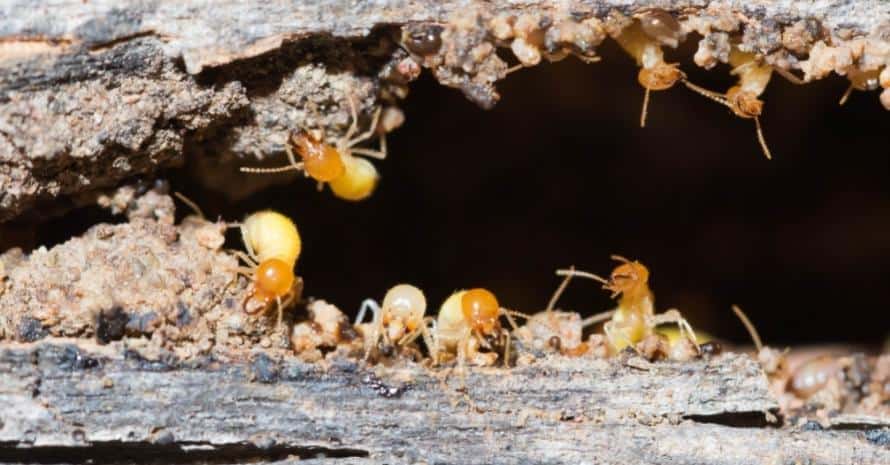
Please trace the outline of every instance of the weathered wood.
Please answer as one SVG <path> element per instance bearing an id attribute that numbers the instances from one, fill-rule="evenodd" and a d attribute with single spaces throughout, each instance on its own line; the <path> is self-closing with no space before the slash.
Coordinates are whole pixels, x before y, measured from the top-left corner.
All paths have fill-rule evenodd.
<path id="1" fill-rule="evenodd" d="M 651 363 L 627 356 L 611 361 L 593 358 L 541 357 L 520 368 L 468 368 L 466 397 L 458 391 L 462 377 L 446 368 L 433 371 L 418 366 L 366 367 L 352 359 L 307 364 L 297 361 L 287 333 L 293 312 L 281 327 L 274 327 L 274 317 L 250 316 L 240 307 L 250 283 L 234 274 L 235 257 L 220 248 L 222 225 L 191 219 L 173 226 L 173 200 L 154 189 L 141 194 L 125 188 L 108 202 L 126 209 L 130 223 L 96 226 L 80 238 L 23 257 L 13 253 L 0 256 L 0 430 L 0 462 L 82 462 L 91 458 L 108 462 L 141 460 L 147 455 L 181 463 L 208 460 L 282 461 L 289 455 L 369 455 L 355 463 L 601 463 L 784 463 L 799 460 L 811 463 L 881 463 L 887 459 L 890 429 L 886 418 L 840 416 L 831 418 L 838 431 L 803 431 L 764 425 L 765 414 L 777 408 L 760 367 L 745 355 L 731 355 L 688 363 Z M 816 422 L 793 422 L 806 428 L 820 428 Z M 529 347 L 516 347 L 527 358 Z"/>
<path id="2" fill-rule="evenodd" d="M 457 61 L 464 60 L 477 45 L 508 47 L 491 36 L 489 21 L 498 14 L 530 14 L 556 24 L 564 20 L 606 19 L 612 11 L 631 13 L 656 6 L 684 16 L 689 28 L 708 35 L 703 43 L 726 44 L 730 33 L 745 47 L 764 54 L 775 67 L 804 70 L 814 80 L 832 71 L 844 74 L 849 66 L 874 70 L 890 61 L 887 33 L 890 28 L 890 4 L 877 0 L 852 2 L 641 0 L 503 1 L 481 2 L 446 0 L 356 2 L 343 0 L 266 2 L 160 0 L 148 2 L 10 0 L 0 5 L 0 222 L 18 216 L 39 202 L 58 204 L 61 199 L 110 187 L 131 176 L 151 174 L 160 168 L 181 165 L 186 156 L 195 158 L 195 176 L 208 184 L 232 186 L 227 193 L 237 196 L 254 188 L 249 182 L 230 182 L 232 163 L 242 159 L 281 157 L 286 133 L 294 128 L 324 128 L 330 136 L 342 135 L 349 123 L 347 96 L 353 95 L 365 123 L 380 104 L 394 105 L 405 84 L 417 76 L 406 61 L 408 55 L 395 43 L 400 25 L 421 23 L 460 24 L 446 46 Z M 481 105 L 492 106 L 499 98 L 492 84 L 505 77 L 506 64 L 494 56 L 487 65 L 450 61 L 430 67 L 441 83 L 458 88 Z M 595 40 L 574 44 L 592 54 L 604 34 L 598 30 Z M 253 176 L 250 183 L 270 182 Z"/>
<path id="3" fill-rule="evenodd" d="M 776 409 L 759 366 L 747 356 L 730 354 L 691 363 L 656 363 L 642 367 L 623 358 L 612 361 L 558 357 L 542 359 L 528 366 L 510 369 L 468 369 L 465 396 L 456 390 L 464 381 L 446 368 L 435 371 L 413 365 L 392 368 L 370 367 L 345 359 L 310 365 L 290 359 L 274 360 L 258 351 L 245 361 L 204 359 L 182 364 L 173 359 L 150 361 L 116 343 L 101 349 L 84 342 L 46 341 L 36 344 L 4 345 L 0 354 L 0 461 L 24 462 L 54 455 L 89 458 L 92 450 L 105 455 L 96 459 L 112 461 L 157 454 L 167 459 L 230 454 L 267 461 L 281 460 L 288 455 L 356 457 L 351 463 L 662 463 L 683 464 L 844 463 L 877 464 L 890 462 L 890 448 L 860 431 L 797 431 L 763 426 L 763 413 Z M 342 463 L 334 459 L 317 463 Z"/>
<path id="4" fill-rule="evenodd" d="M 279 48 L 284 41 L 320 34 L 347 37 L 367 36 L 377 26 L 418 22 L 446 22 L 455 14 L 474 8 L 490 12 L 560 11 L 567 10 L 578 16 L 596 15 L 601 17 L 613 9 L 627 13 L 653 7 L 678 12 L 688 12 L 710 7 L 732 10 L 754 19 L 770 19 L 780 24 L 791 24 L 802 19 L 817 19 L 839 32 L 841 28 L 855 34 L 871 34 L 887 26 L 890 7 L 882 1 L 836 2 L 815 3 L 788 0 L 728 1 L 686 0 L 631 0 L 627 1 L 575 0 L 568 3 L 548 0 L 476 2 L 460 0 L 406 2 L 401 0 L 366 2 L 337 0 L 248 3 L 237 1 L 181 1 L 129 2 L 124 5 L 112 0 L 90 2 L 88 6 L 77 0 L 55 2 L 47 9 L 35 9 L 44 2 L 30 0 L 13 0 L 0 9 L 0 36 L 44 39 L 47 43 L 58 41 L 70 46 L 80 44 L 93 48 L 107 47 L 114 42 L 147 36 L 163 38 L 166 53 L 182 58 L 189 73 L 194 74 L 209 66 L 217 66 Z"/>

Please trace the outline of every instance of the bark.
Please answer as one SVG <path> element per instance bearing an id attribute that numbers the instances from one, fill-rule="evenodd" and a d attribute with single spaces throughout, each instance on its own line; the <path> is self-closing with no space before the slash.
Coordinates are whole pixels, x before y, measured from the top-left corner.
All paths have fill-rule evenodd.
<path id="1" fill-rule="evenodd" d="M 650 363 L 625 356 L 612 360 L 542 356 L 517 368 L 469 368 L 464 379 L 448 367 L 432 370 L 409 363 L 369 367 L 339 352 L 312 363 L 296 359 L 288 333 L 293 314 L 280 329 L 272 318 L 250 317 L 240 308 L 250 284 L 235 273 L 236 257 L 221 249 L 223 225 L 194 219 L 174 226 L 172 202 L 160 189 L 125 187 L 100 202 L 131 217 L 129 223 L 96 226 L 82 236 L 53 248 L 0 255 L 0 461 L 15 463 L 225 462 L 306 463 L 685 463 L 736 464 L 789 463 L 890 463 L 890 431 L 886 417 L 838 416 L 825 429 L 809 422 L 797 427 L 766 424 L 765 419 L 778 406 L 757 363 L 736 353 L 687 363 Z M 588 35 L 554 44 L 589 59 L 621 17 L 655 6 L 682 15 L 685 28 L 703 33 L 699 49 L 718 62 L 731 38 L 778 68 L 803 72 L 808 80 L 857 69 L 875 70 L 889 63 L 890 4 L 875 0 L 855 2 L 727 1 L 445 1 L 191 2 L 35 1 L 13 0 L 0 5 L 0 221 L 90 202 L 119 183 L 189 161 L 196 183 L 254 188 L 231 167 L 281 156 L 286 133 L 296 128 L 317 128 L 336 139 L 351 124 L 348 101 L 355 101 L 363 128 L 377 107 L 393 107 L 422 67 L 485 108 L 498 102 L 495 82 L 505 77 L 507 65 L 489 50 L 510 43 L 495 37 L 497 18 L 527 14 L 540 24 L 589 23 Z M 441 47 L 426 56 L 405 50 L 401 30 L 426 31 L 432 24 L 442 28 Z"/>
<path id="2" fill-rule="evenodd" d="M 746 355 L 730 354 L 687 363 L 637 364 L 627 357 L 605 360 L 550 357 L 514 369 L 474 368 L 466 371 L 465 394 L 457 390 L 464 382 L 458 373 L 442 368 L 433 371 L 410 363 L 385 369 L 338 358 L 310 365 L 290 358 L 272 358 L 259 351 L 242 359 L 204 358 L 183 362 L 169 356 L 150 360 L 119 342 L 100 347 L 88 342 L 50 340 L 35 344 L 6 344 L 0 355 L 0 411 L 4 412 L 0 438 L 0 460 L 7 462 L 80 462 L 92 458 L 103 463 L 157 460 L 180 463 L 221 460 L 285 463 L 288 456 L 315 457 L 315 463 L 601 463 L 752 464 L 775 463 L 888 463 L 887 429 L 863 431 L 797 430 L 765 426 L 764 413 L 776 408 L 759 365 Z"/>
<path id="3" fill-rule="evenodd" d="M 343 134 L 350 121 L 347 98 L 355 99 L 364 125 L 378 106 L 394 106 L 421 66 L 429 68 L 442 84 L 458 88 L 483 107 L 492 107 L 499 97 L 493 83 L 505 77 L 507 65 L 490 51 L 490 47 L 508 47 L 509 41 L 498 39 L 494 19 L 526 15 L 553 32 L 568 23 L 590 25 L 582 37 L 554 38 L 545 47 L 565 48 L 589 58 L 607 30 L 621 21 L 621 16 L 657 6 L 680 16 L 686 30 L 702 33 L 699 62 L 706 67 L 726 58 L 724 49 L 732 38 L 777 67 L 803 71 L 807 79 L 818 79 L 832 72 L 844 74 L 853 68 L 873 71 L 890 62 L 890 5 L 880 1 L 797 2 L 785 0 L 735 1 L 654 1 L 552 0 L 473 2 L 450 0 L 352 2 L 342 0 L 271 2 L 149 1 L 139 2 L 9 0 L 0 7 L 0 222 L 28 212 L 34 217 L 89 202 L 96 192 L 137 176 L 150 176 L 162 167 L 181 166 L 188 158 L 197 183 L 240 187 L 229 190 L 234 197 L 271 181 L 264 177 L 239 178 L 232 165 L 273 157 L 281 159 L 286 133 L 296 128 L 322 128 L 332 138 Z M 401 27 L 422 28 L 431 23 L 444 28 L 441 50 L 428 57 L 409 54 L 400 46 Z"/>

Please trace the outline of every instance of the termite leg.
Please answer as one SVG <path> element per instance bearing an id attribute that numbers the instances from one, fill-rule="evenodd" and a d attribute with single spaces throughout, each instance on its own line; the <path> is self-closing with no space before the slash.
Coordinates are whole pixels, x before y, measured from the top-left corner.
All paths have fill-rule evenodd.
<path id="1" fill-rule="evenodd" d="M 694 331 L 686 319 L 682 316 L 678 310 L 674 309 L 670 309 L 662 313 L 649 317 L 650 321 L 653 327 L 663 324 L 672 323 L 677 324 L 682 335 L 692 341 L 697 350 L 700 352 L 700 348 Z"/>

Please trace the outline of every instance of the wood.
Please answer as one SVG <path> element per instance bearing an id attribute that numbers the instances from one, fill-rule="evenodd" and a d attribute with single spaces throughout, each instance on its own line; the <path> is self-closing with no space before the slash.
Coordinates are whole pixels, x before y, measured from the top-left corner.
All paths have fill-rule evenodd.
<path id="1" fill-rule="evenodd" d="M 726 43 L 729 32 L 746 47 L 770 57 L 778 67 L 804 70 L 809 78 L 821 78 L 859 52 L 861 66 L 877 66 L 887 61 L 886 29 L 890 28 L 890 4 L 877 0 L 860 0 L 853 9 L 848 2 L 653 0 L 489 1 L 430 0 L 357 2 L 344 0 L 258 2 L 157 0 L 152 2 L 7 0 L 0 7 L 0 222 L 25 214 L 39 217 L 93 201 L 91 196 L 126 179 L 189 162 L 195 181 L 210 186 L 232 186 L 227 193 L 237 198 L 273 181 L 259 176 L 233 178 L 237 166 L 272 157 L 282 159 L 285 136 L 295 128 L 323 128 L 330 137 L 342 135 L 349 123 L 347 92 L 356 100 L 364 123 L 380 104 L 393 105 L 416 74 L 400 75 L 407 54 L 394 43 L 400 25 L 430 23 L 458 26 L 446 48 L 463 57 L 477 44 L 506 47 L 508 43 L 493 43 L 482 28 L 496 15 L 531 14 L 549 21 L 607 19 L 612 11 L 628 14 L 656 6 L 695 19 L 699 29 L 713 28 L 712 43 Z M 505 77 L 506 64 L 493 57 L 488 65 L 449 63 L 445 67 L 424 63 L 443 84 L 456 87 L 485 108 L 494 105 L 499 98 L 493 83 Z M 583 45 L 592 53 L 603 36 Z M 806 61 L 809 52 L 829 42 Z"/>
<path id="2" fill-rule="evenodd" d="M 460 394 L 461 377 L 447 369 L 433 371 L 411 364 L 396 368 L 371 367 L 341 359 L 310 365 L 289 358 L 273 359 L 258 351 L 248 360 L 199 359 L 184 363 L 171 357 L 150 361 L 118 342 L 101 348 L 84 341 L 47 340 L 34 344 L 5 344 L 0 352 L 0 410 L 4 419 L 0 434 L 0 462 L 46 461 L 56 456 L 75 462 L 93 458 L 108 462 L 130 459 L 145 461 L 152 455 L 176 463 L 226 457 L 274 464 L 290 455 L 308 458 L 322 454 L 329 458 L 314 463 L 603 463 L 752 464 L 775 463 L 836 463 L 881 464 L 890 462 L 890 447 L 859 431 L 795 431 L 766 425 L 763 413 L 777 409 L 758 364 L 745 355 L 729 354 L 690 363 L 639 363 L 625 357 L 611 361 L 557 357 L 541 359 L 530 365 L 513 369 L 471 368 L 466 373 L 466 395 Z"/>
<path id="3" fill-rule="evenodd" d="M 369 367 L 352 360 L 336 359 L 314 364 L 300 362 L 269 337 L 268 321 L 236 317 L 248 283 L 233 273 L 234 258 L 207 241 L 209 230 L 174 226 L 170 198 L 154 201 L 124 225 L 99 225 L 74 241 L 24 257 L 5 253 L 0 268 L 0 463 L 229 462 L 339 464 L 426 463 L 557 463 L 640 464 L 890 463 L 890 428 L 885 418 L 839 417 L 835 429 L 779 427 L 764 421 L 777 408 L 759 366 L 747 356 L 730 354 L 693 363 L 650 363 L 625 356 L 615 360 L 544 358 L 521 368 L 469 368 L 464 379 L 448 368 L 431 371 L 420 366 Z M 295 128 L 321 128 L 332 138 L 343 134 L 350 123 L 347 99 L 355 99 L 363 126 L 378 107 L 396 105 L 401 90 L 416 76 L 399 70 L 409 55 L 395 43 L 401 26 L 435 23 L 457 32 L 445 47 L 459 55 L 475 45 L 507 46 L 491 42 L 485 23 L 500 14 L 528 14 L 551 19 L 606 20 L 614 11 L 629 14 L 654 6 L 685 14 L 789 69 L 815 80 L 838 71 L 819 60 L 858 46 L 881 65 L 890 27 L 890 4 L 877 0 L 851 2 L 632 0 L 547 0 L 470 2 L 459 0 L 299 1 L 263 2 L 155 0 L 151 2 L 6 0 L 0 7 L 0 222 L 27 215 L 37 217 L 95 201 L 95 196 L 131 178 L 187 164 L 197 184 L 233 186 L 233 197 L 269 180 L 228 177 L 236 166 L 282 156 L 284 137 Z M 443 84 L 459 88 L 484 108 L 498 102 L 494 83 L 506 75 L 502 68 L 435 66 L 423 63 Z M 801 43 L 783 40 L 785 32 L 824 31 Z M 99 346 L 110 325 L 118 325 L 115 342 Z M 239 323 L 228 342 L 219 327 Z"/>

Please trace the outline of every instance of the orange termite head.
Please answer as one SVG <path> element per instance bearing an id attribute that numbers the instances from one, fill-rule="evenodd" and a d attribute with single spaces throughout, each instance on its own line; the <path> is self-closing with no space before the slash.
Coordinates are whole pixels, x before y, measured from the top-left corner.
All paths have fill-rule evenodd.
<path id="1" fill-rule="evenodd" d="M 735 114 L 743 118 L 757 118 L 762 112 L 763 102 L 750 92 L 742 90 L 741 86 L 732 86 L 726 93 L 726 98 L 731 108 Z"/>
<path id="2" fill-rule="evenodd" d="M 493 293 L 485 289 L 480 288 L 477 288 L 466 291 L 461 298 L 461 307 L 464 318 L 469 324 L 472 329 L 479 332 L 484 335 L 492 334 L 499 326 L 498 319 L 500 311 L 499 303 Z"/>
<path id="3" fill-rule="evenodd" d="M 685 77 L 684 73 L 679 69 L 677 64 L 660 63 L 650 68 L 641 68 L 638 74 L 638 82 L 645 88 L 652 91 L 659 91 L 669 89 L 679 81 Z"/>
<path id="4" fill-rule="evenodd" d="M 275 258 L 270 258 L 260 263 L 255 271 L 254 288 L 253 297 L 260 300 L 265 303 L 288 294 L 293 286 L 295 278 L 292 267 L 282 260 Z"/>
<path id="5" fill-rule="evenodd" d="M 613 298 L 619 294 L 633 295 L 647 288 L 648 284 L 649 272 L 647 268 L 638 261 L 630 261 L 622 257 L 614 256 L 612 258 L 622 263 L 615 268 L 612 272 L 608 283 L 604 285 L 604 288 L 613 292 Z"/>
<path id="6" fill-rule="evenodd" d="M 306 173 L 315 180 L 322 182 L 328 182 L 341 176 L 346 169 L 340 153 L 336 148 L 322 142 L 312 133 L 305 131 L 294 131 L 287 142 L 292 146 L 294 151 L 299 154 L 302 159 Z"/>

